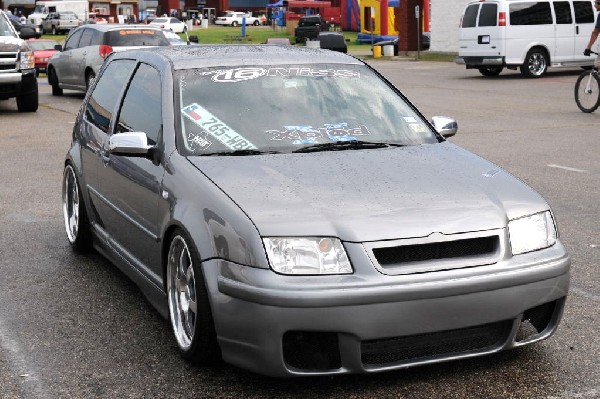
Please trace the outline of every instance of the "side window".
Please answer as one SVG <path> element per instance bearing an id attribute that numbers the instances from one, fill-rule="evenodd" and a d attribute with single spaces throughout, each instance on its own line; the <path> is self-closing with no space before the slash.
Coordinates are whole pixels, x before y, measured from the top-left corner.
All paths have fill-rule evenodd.
<path id="1" fill-rule="evenodd" d="M 85 47 L 90 45 L 93 35 L 93 30 L 91 29 L 84 29 L 81 38 L 79 42 L 79 47 Z"/>
<path id="2" fill-rule="evenodd" d="M 70 50 L 76 48 L 78 48 L 78 44 L 80 40 L 83 31 L 84 30 L 81 29 L 74 31 L 73 34 L 68 37 L 65 43 L 64 50 Z"/>
<path id="3" fill-rule="evenodd" d="M 100 31 L 94 29 L 90 29 L 93 33 L 93 35 L 91 39 L 90 45 L 99 45 L 103 44 L 103 33 Z"/>
<path id="4" fill-rule="evenodd" d="M 571 24 L 573 21 L 569 2 L 565 1 L 558 1 L 553 3 L 556 20 L 556 24 Z"/>
<path id="5" fill-rule="evenodd" d="M 475 27 L 476 26 L 476 22 L 477 16 L 479 9 L 479 4 L 475 4 L 468 6 L 465 11 L 462 22 L 462 27 L 465 28 Z"/>
<path id="6" fill-rule="evenodd" d="M 553 24 L 552 16 L 549 2 L 525 2 L 523 3 L 510 4 L 510 25 L 536 25 Z"/>
<path id="7" fill-rule="evenodd" d="M 148 138 L 149 144 L 157 144 L 162 126 L 162 88 L 160 74 L 157 70 L 150 66 L 142 63 L 138 68 L 133 77 L 125 95 L 119 116 L 116 129 L 116 133 L 133 131 L 140 131 L 146 133 Z"/>
<path id="8" fill-rule="evenodd" d="M 493 26 L 497 26 L 497 4 L 491 3 L 486 4 L 484 3 L 481 7 L 478 26 L 482 27 Z"/>
<path id="9" fill-rule="evenodd" d="M 573 1 L 573 3 L 575 14 L 575 21 L 577 24 L 588 23 L 595 23 L 594 11 L 590 2 L 588 1 Z"/>
<path id="10" fill-rule="evenodd" d="M 85 112 L 86 119 L 101 130 L 108 133 L 110 122 L 122 89 L 135 65 L 135 60 L 115 60 L 110 63 L 99 78 L 89 99 Z"/>

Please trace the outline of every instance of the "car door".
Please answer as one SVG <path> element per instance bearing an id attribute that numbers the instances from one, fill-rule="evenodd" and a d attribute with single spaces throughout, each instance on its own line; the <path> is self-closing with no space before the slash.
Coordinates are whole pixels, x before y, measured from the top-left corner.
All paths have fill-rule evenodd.
<path id="1" fill-rule="evenodd" d="M 70 85 L 73 81 L 73 69 L 72 65 L 74 53 L 78 47 L 82 32 L 82 29 L 74 31 L 66 40 L 64 47 L 52 61 L 58 80 L 62 84 Z"/>
<path id="2" fill-rule="evenodd" d="M 160 260 L 158 207 L 161 196 L 161 187 L 164 170 L 161 153 L 162 149 L 162 92 L 161 77 L 159 71 L 148 64 L 140 63 L 135 71 L 124 95 L 121 106 L 116 116 L 114 135 L 130 132 L 143 132 L 147 135 L 149 145 L 154 145 L 153 156 L 134 156 L 110 154 L 105 149 L 103 165 L 99 170 L 99 179 L 101 195 L 108 205 L 103 220 L 106 231 L 114 242 L 115 247 L 140 272 L 159 285 L 161 277 L 158 271 L 151 271 L 151 265 Z"/>
<path id="3" fill-rule="evenodd" d="M 593 62 L 593 57 L 588 57 L 583 55 L 583 51 L 586 47 L 595 24 L 595 15 L 593 6 L 591 1 L 587 0 L 583 0 L 579 1 L 573 1 L 573 5 L 575 17 L 576 32 L 575 41 L 575 61 Z"/>
<path id="4" fill-rule="evenodd" d="M 135 66 L 135 60 L 122 59 L 114 61 L 108 64 L 102 76 L 98 81 L 84 106 L 82 120 L 79 124 L 79 132 L 81 147 L 81 165 L 85 179 L 85 187 L 81 189 L 87 194 L 92 206 L 95 211 L 90 219 L 100 230 L 105 224 L 104 219 L 112 214 L 107 208 L 108 206 L 102 195 L 98 174 L 98 170 L 105 167 L 103 150 L 107 146 L 111 124 L 121 93 Z"/>
<path id="5" fill-rule="evenodd" d="M 570 1 L 556 1 L 552 2 L 555 19 L 555 35 L 556 39 L 555 44 L 556 48 L 552 60 L 558 62 L 568 61 L 572 60 L 576 51 L 575 46 L 575 25 L 573 21 L 571 6 Z"/>

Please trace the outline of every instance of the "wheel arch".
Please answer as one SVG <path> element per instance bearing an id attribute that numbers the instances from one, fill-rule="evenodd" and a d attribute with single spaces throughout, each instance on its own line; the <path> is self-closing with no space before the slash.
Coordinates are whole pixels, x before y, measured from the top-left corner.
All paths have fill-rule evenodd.
<path id="1" fill-rule="evenodd" d="M 545 43 L 534 43 L 529 46 L 526 49 L 522 55 L 522 60 L 521 64 L 525 63 L 527 60 L 527 56 L 529 52 L 535 49 L 538 49 L 544 52 L 548 62 L 548 67 L 552 61 L 550 51 Z"/>

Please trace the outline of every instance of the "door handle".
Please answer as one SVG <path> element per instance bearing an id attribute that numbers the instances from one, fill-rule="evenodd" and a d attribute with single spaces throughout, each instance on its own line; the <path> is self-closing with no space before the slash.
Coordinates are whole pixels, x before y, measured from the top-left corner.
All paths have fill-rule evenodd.
<path id="1" fill-rule="evenodd" d="M 578 36 L 579 32 L 579 26 L 576 26 L 576 33 Z"/>

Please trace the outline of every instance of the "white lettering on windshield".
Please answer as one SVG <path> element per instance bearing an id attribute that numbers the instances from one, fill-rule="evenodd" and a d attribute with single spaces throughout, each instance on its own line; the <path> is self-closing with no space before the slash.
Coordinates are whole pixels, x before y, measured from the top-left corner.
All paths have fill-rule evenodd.
<path id="1" fill-rule="evenodd" d="M 212 81 L 219 83 L 235 83 L 255 79 L 262 77 L 280 77 L 284 78 L 291 77 L 333 77 L 345 79 L 356 79 L 360 78 L 360 73 L 356 71 L 340 69 L 318 69 L 306 67 L 294 67 L 290 68 L 276 67 L 266 69 L 262 68 L 252 68 L 240 68 L 225 70 L 217 70 L 208 72 L 204 72 L 200 75 L 212 75 Z"/>

